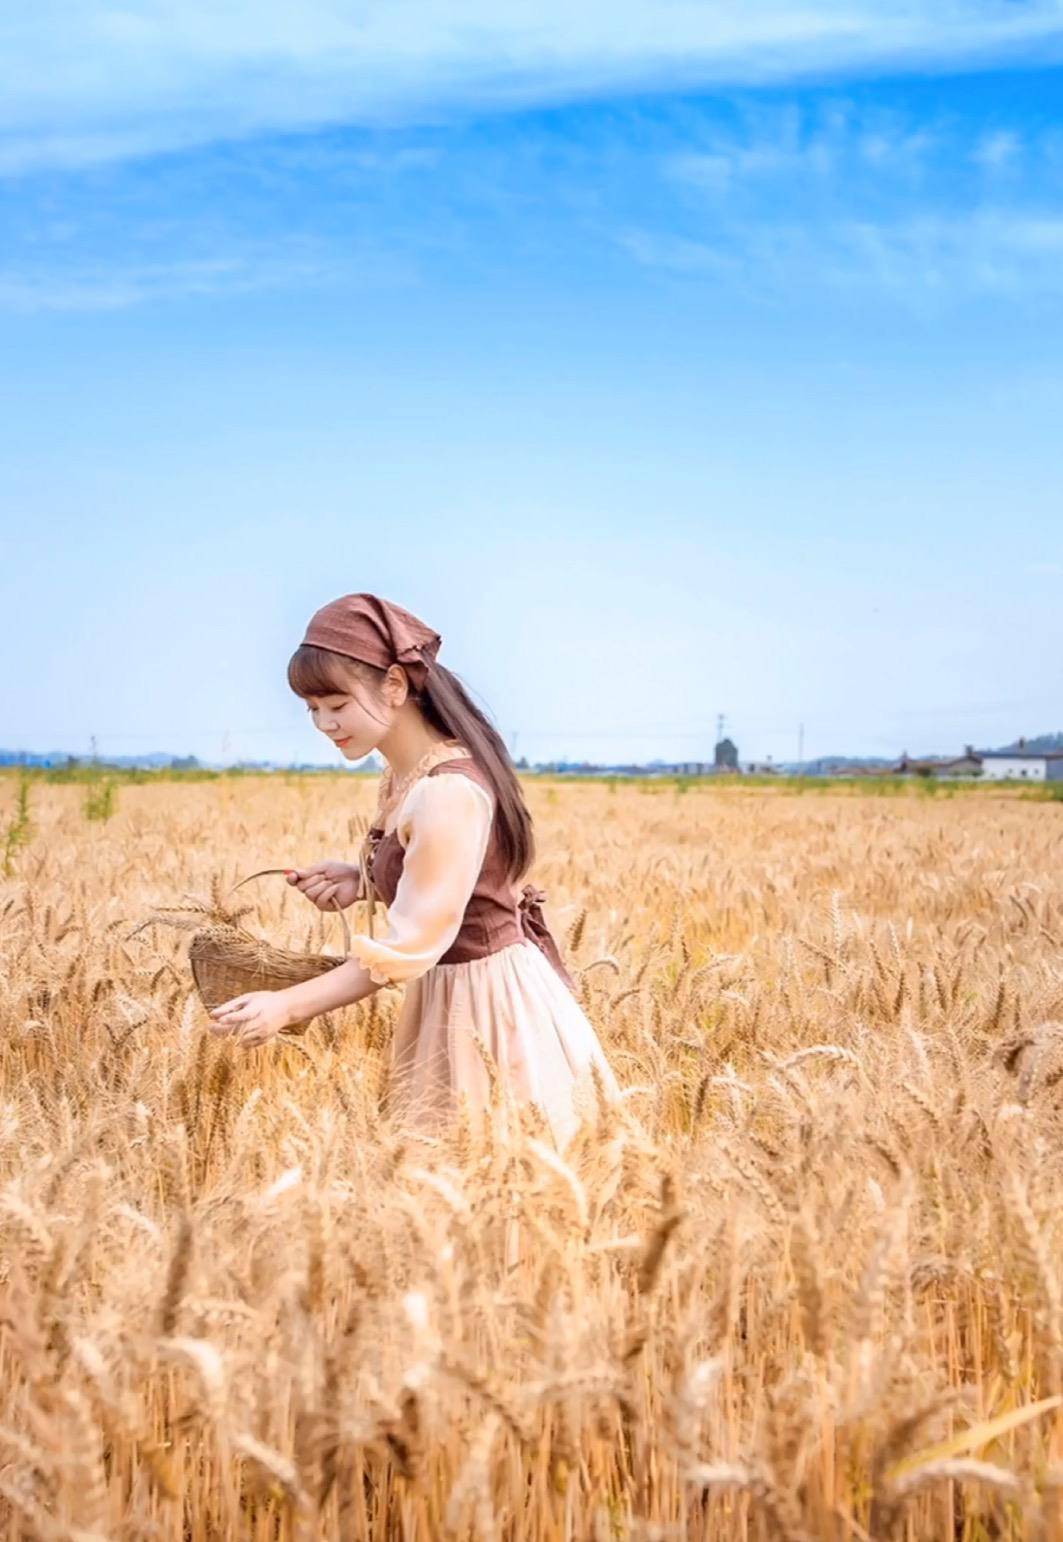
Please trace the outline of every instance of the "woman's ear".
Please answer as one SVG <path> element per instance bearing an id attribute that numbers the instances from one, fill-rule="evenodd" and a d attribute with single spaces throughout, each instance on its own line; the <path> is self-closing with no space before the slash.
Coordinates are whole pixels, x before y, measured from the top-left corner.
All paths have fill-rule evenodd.
<path id="1" fill-rule="evenodd" d="M 384 681 L 384 689 L 386 698 L 392 707 L 397 708 L 403 705 L 409 694 L 409 680 L 401 666 L 397 664 L 390 666 Z"/>

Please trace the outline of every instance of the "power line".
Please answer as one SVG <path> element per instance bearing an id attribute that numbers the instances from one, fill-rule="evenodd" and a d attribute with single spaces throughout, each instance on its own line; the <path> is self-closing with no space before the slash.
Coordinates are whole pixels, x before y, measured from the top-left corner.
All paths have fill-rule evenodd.
<path id="1" fill-rule="evenodd" d="M 684 738 L 710 737 L 708 716 L 699 723 L 665 723 L 595 728 L 556 726 L 511 728 L 510 741 L 515 744 L 518 738 L 570 737 L 587 739 L 620 737 L 635 738 L 669 737 Z M 159 740 L 178 732 L 185 737 L 213 737 L 231 741 L 237 736 L 243 737 L 275 734 L 287 737 L 301 730 L 301 720 L 297 718 L 286 723 L 255 727 L 211 726 L 192 726 L 179 729 L 162 728 L 155 730 L 120 730 L 96 732 L 95 740 Z M 78 731 L 67 726 L 62 728 L 35 729 L 31 735 L 21 735 L 9 729 L 4 731 L 6 737 L 59 738 L 77 737 Z M 784 716 L 742 711 L 741 718 L 743 725 L 758 723 L 782 730 L 786 721 Z M 717 738 L 721 738 L 727 720 L 723 713 L 717 715 Z"/>
<path id="2" fill-rule="evenodd" d="M 703 726 L 699 728 L 668 728 L 640 727 L 636 729 L 621 727 L 591 730 L 557 727 L 518 730 L 524 738 L 540 738 L 554 736 L 592 738 L 623 737 L 707 737 L 708 729 Z M 219 736 L 226 738 L 264 734 L 291 735 L 292 724 L 248 729 L 234 728 L 187 728 L 179 730 L 183 737 L 202 736 Z M 101 732 L 94 736 L 97 740 L 127 740 L 132 739 L 155 740 L 171 736 L 173 730 L 161 729 L 156 731 Z M 69 728 L 38 730 L 26 737 L 71 737 Z M 7 729 L 7 737 L 21 737 Z M 512 739 L 516 740 L 518 731 L 512 729 Z"/>

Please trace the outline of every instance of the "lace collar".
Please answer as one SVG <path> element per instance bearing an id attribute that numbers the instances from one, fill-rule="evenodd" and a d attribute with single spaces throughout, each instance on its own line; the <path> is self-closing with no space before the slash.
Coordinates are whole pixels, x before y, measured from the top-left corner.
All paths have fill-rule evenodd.
<path id="1" fill-rule="evenodd" d="M 407 794 L 414 784 L 436 765 L 455 759 L 471 758 L 471 752 L 459 740 L 451 739 L 434 745 L 405 776 L 397 780 L 393 776 L 390 766 L 386 767 L 380 778 L 377 807 L 372 824 L 386 834 L 391 833 L 397 822 L 397 815 Z"/>

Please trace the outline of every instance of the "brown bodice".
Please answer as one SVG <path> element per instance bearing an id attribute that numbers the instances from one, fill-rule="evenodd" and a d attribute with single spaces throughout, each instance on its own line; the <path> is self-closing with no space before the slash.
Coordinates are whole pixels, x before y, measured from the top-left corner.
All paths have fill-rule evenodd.
<path id="1" fill-rule="evenodd" d="M 518 897 L 507 876 L 505 856 L 499 837 L 496 811 L 480 873 L 467 905 L 459 931 L 451 947 L 437 962 L 441 964 L 458 964 L 480 959 L 526 939 L 538 946 L 574 994 L 577 989 L 561 958 L 560 951 L 544 920 L 541 907 L 546 893 L 532 884 L 526 884 Z M 380 826 L 373 825 L 365 838 L 365 863 L 375 893 L 385 905 L 393 904 L 406 854 L 395 829 L 386 834 Z M 495 800 L 489 777 L 474 759 L 464 757 L 438 763 L 424 774 L 464 774 L 478 783 Z"/>

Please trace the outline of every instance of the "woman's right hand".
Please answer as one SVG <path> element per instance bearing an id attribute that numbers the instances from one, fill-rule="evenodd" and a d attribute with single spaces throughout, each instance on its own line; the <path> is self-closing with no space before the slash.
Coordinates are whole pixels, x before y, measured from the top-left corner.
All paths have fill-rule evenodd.
<path id="1" fill-rule="evenodd" d="M 303 868 L 287 870 L 287 883 L 297 888 L 320 910 L 329 911 L 347 907 L 362 897 L 361 874 L 358 866 L 338 861 L 329 860 Z"/>

